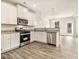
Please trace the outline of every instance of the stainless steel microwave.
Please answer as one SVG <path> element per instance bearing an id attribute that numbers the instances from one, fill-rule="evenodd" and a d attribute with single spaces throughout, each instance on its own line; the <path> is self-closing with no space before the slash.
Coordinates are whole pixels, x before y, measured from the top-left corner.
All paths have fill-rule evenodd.
<path id="1" fill-rule="evenodd" d="M 28 20 L 26 19 L 17 18 L 17 24 L 20 25 L 27 25 L 28 24 Z"/>

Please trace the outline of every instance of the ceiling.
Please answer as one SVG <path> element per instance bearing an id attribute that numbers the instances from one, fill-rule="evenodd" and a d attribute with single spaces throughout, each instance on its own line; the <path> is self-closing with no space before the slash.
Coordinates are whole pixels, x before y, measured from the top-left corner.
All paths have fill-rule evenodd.
<path id="1" fill-rule="evenodd" d="M 16 3 L 20 3 L 36 11 L 39 13 L 43 16 L 52 16 L 50 15 L 62 16 L 65 15 L 63 16 L 68 15 L 76 15 L 77 13 L 77 5 L 78 3 L 77 2 L 79 1 L 75 0 L 9 0 Z M 24 4 L 24 3 L 25 3 L 26 4 Z"/>

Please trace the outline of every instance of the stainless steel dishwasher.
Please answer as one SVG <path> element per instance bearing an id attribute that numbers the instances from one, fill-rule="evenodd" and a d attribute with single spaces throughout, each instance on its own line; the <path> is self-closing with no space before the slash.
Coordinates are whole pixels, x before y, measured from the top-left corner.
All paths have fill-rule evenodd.
<path id="1" fill-rule="evenodd" d="M 49 44 L 56 45 L 56 32 L 48 32 L 47 35 L 47 43 Z"/>

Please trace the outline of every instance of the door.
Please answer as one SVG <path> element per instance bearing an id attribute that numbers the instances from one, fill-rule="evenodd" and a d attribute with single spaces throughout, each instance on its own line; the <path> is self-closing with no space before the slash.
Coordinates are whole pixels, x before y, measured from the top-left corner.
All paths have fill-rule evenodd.
<path id="1" fill-rule="evenodd" d="M 6 24 L 17 24 L 17 7 L 14 5 L 9 3 L 3 2 L 1 4 L 1 23 Z"/>
<path id="2" fill-rule="evenodd" d="M 10 34 L 8 33 L 7 33 L 3 34 L 2 38 L 3 36 L 1 43 L 2 41 L 2 50 L 3 52 L 9 50 L 10 48 Z"/>
<path id="3" fill-rule="evenodd" d="M 3 52 L 4 48 L 4 36 L 2 32 L 1 34 L 1 52 Z"/>
<path id="4" fill-rule="evenodd" d="M 23 7 L 22 6 L 18 4 L 17 7 L 17 15 L 18 17 L 23 19 Z"/>
<path id="5" fill-rule="evenodd" d="M 7 4 L 4 2 L 2 2 L 1 5 L 1 23 L 7 23 L 8 17 L 8 12 L 9 12 Z"/>
<path id="6" fill-rule="evenodd" d="M 20 44 L 20 34 L 18 33 L 11 33 L 11 49 L 13 49 L 19 46 Z"/>
<path id="7" fill-rule="evenodd" d="M 72 23 L 67 23 L 67 33 L 72 33 Z"/>
<path id="8" fill-rule="evenodd" d="M 9 5 L 9 13 L 8 11 L 9 15 L 9 19 L 7 20 L 9 20 L 9 24 L 17 24 L 17 7 L 14 5 Z"/>
<path id="9" fill-rule="evenodd" d="M 56 21 L 55 24 L 55 28 L 59 28 L 59 21 Z"/>

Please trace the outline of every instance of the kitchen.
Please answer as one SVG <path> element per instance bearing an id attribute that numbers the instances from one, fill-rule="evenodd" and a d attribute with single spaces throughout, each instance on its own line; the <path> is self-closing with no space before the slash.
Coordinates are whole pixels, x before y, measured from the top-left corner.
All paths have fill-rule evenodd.
<path id="1" fill-rule="evenodd" d="M 58 59 L 59 58 L 59 59 L 64 59 L 66 57 L 63 55 L 62 54 L 60 55 L 60 54 L 58 54 L 58 52 L 61 53 L 61 52 L 59 52 L 61 48 L 64 50 L 63 48 L 66 48 L 67 46 L 66 47 L 61 45 L 63 45 L 61 42 L 61 41 L 63 41 L 63 38 L 62 38 L 63 36 L 68 36 L 66 39 L 73 39 L 71 37 L 75 37 L 76 38 L 77 37 L 77 30 L 76 29 L 77 27 L 76 23 L 77 23 L 77 14 L 76 14 L 77 9 L 75 8 L 75 12 L 73 14 L 72 13 L 70 15 L 69 14 L 68 15 L 61 16 L 62 14 L 60 16 L 52 16 L 55 15 L 55 11 L 54 8 L 51 8 L 50 9 L 49 8 L 48 9 L 46 8 L 46 10 L 44 10 L 43 11 L 37 7 L 38 6 L 41 4 L 45 3 L 45 5 L 42 7 L 40 8 L 47 7 L 47 6 L 50 6 L 50 4 L 48 2 L 50 2 L 51 3 L 51 1 L 46 0 L 46 2 L 45 2 L 44 1 L 42 2 L 42 1 L 40 1 L 40 4 L 37 2 L 36 4 L 33 4 L 36 0 L 35 0 L 31 2 L 31 0 L 29 1 L 26 0 L 25 1 L 23 0 L 23 1 L 19 0 L 16 1 L 16 0 L 13 1 L 13 0 L 3 0 L 1 1 L 1 54 L 3 55 L 1 57 L 2 57 L 2 59 L 4 59 L 4 58 L 7 59 L 7 58 L 10 59 L 10 57 L 7 57 L 7 55 L 9 56 L 10 54 L 11 58 L 13 58 L 13 59 L 17 59 L 17 56 L 19 59 L 26 59 L 28 57 L 28 59 L 35 59 L 36 58 L 37 59 L 37 58 L 40 59 L 41 58 L 41 59 L 44 59 L 44 58 L 50 59 L 50 58 Z M 52 52 L 56 54 L 53 54 L 52 55 L 51 54 L 47 52 L 46 53 L 44 51 L 49 51 L 50 52 L 50 50 L 52 51 L 51 49 L 54 49 L 56 51 L 56 49 L 58 49 L 57 52 Z M 15 58 L 14 57 L 12 57 L 11 52 L 14 56 L 17 52 L 13 52 L 13 51 L 18 51 L 18 53 L 20 53 L 20 55 L 18 54 L 16 56 Z M 24 51 L 24 54 L 20 57 L 22 51 Z M 66 59 L 71 58 L 69 57 L 70 56 L 70 54 L 68 54 L 69 56 L 68 55 Z M 78 57 L 75 55 L 74 56 L 72 55 L 73 56 L 73 59 Z M 23 49 L 24 48 L 25 49 L 20 52 L 20 49 Z M 29 53 L 28 54 L 26 54 L 28 50 L 29 50 Z M 35 53 L 35 55 L 34 56 L 31 56 L 31 55 L 33 55 L 33 53 Z M 37 55 L 36 54 L 38 54 L 36 52 L 39 52 L 39 54 Z M 75 3 L 72 4 L 75 5 L 76 1 L 75 1 Z M 71 50 L 73 51 L 72 49 L 74 48 L 71 49 L 70 47 Z M 30 50 L 32 53 L 30 53 Z M 73 52 L 73 53 L 76 53 L 76 52 Z M 36 55 L 37 57 L 34 57 Z M 44 56 L 47 55 L 47 57 Z M 59 56 L 62 56 L 62 57 L 59 57 Z M 28 49 L 30 48 L 31 50 Z M 30 56 L 28 57 L 29 54 Z M 74 9 L 75 6 L 73 8 Z M 49 10 L 49 12 L 47 12 Z M 69 42 L 67 42 L 68 44 Z M 46 48 L 48 49 L 46 50 Z M 42 55 L 40 55 L 41 53 Z M 27 56 L 26 58 L 25 56 Z M 74 2 L 74 1 L 71 1 Z M 72 9 L 69 9 L 72 10 Z M 64 37 L 65 40 L 65 37 Z M 31 49 L 34 48 L 34 49 Z M 35 48 L 36 48 L 36 51 Z M 43 50 L 40 50 L 43 49 Z M 32 5 L 30 6 L 30 5 Z M 44 12 L 44 11 L 46 11 Z M 32 46 L 32 45 L 34 45 Z M 37 48 L 37 47 L 39 47 Z M 50 47 L 48 48 L 48 47 Z M 32 51 L 32 50 L 34 50 Z M 43 51 L 43 50 L 45 50 Z M 41 56 L 39 57 L 39 56 Z M 58 56 L 56 57 L 56 56 Z M 37 3 L 38 3 L 38 4 Z M 48 4 L 47 3 L 48 3 Z M 39 5 L 38 4 L 39 4 Z M 46 5 L 46 6 L 45 5 Z M 47 12 L 47 13 L 46 12 Z M 75 41 L 76 42 L 76 41 Z M 65 45 L 65 44 L 64 44 Z M 69 46 L 70 46 L 70 45 Z M 39 48 L 39 49 L 38 48 Z M 60 49 L 59 48 L 60 48 Z M 38 49 L 38 50 L 37 49 Z M 75 50 L 75 49 L 74 49 Z M 68 50 L 69 51 L 69 50 Z M 76 50 L 77 51 L 77 50 Z M 26 52 L 26 53 L 25 53 Z M 64 52 L 65 53 L 65 52 Z M 69 52 L 68 52 L 69 53 Z M 30 54 L 29 53 L 30 53 Z M 48 54 L 47 53 L 48 53 Z M 57 54 L 56 53 L 57 53 Z M 26 54 L 26 55 L 25 54 Z M 19 55 L 19 56 L 18 55 Z M 42 56 L 43 55 L 43 56 Z M 23 56 L 24 56 L 24 57 Z M 55 56 L 55 57 L 54 56 Z M 33 58 L 32 58 L 33 57 Z"/>

